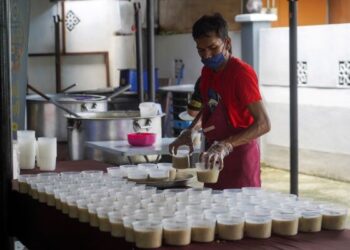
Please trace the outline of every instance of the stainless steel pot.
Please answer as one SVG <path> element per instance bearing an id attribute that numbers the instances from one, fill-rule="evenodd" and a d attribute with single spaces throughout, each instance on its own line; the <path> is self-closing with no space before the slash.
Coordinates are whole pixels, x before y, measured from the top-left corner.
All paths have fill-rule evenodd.
<path id="1" fill-rule="evenodd" d="M 65 117 L 66 112 L 58 108 L 53 104 L 38 95 L 29 95 L 27 98 L 27 128 L 36 131 L 36 136 L 57 137 L 57 141 L 67 141 L 67 121 Z M 51 98 L 68 109 L 74 112 L 95 111 L 107 111 L 108 105 L 106 97 L 97 95 L 73 94 L 58 94 L 56 95 L 47 95 Z"/>
<path id="2" fill-rule="evenodd" d="M 133 132 L 146 131 L 158 134 L 157 136 L 156 142 L 160 142 L 162 137 L 162 125 L 161 118 L 163 114 L 155 116 L 145 117 L 140 117 L 139 111 L 111 111 L 107 112 L 90 112 L 78 113 L 79 118 L 70 115 L 66 115 L 67 119 L 68 147 L 70 159 L 74 160 L 91 159 L 118 164 L 129 162 L 125 157 L 116 157 L 115 155 L 95 149 L 84 146 L 86 141 L 97 141 L 120 140 L 127 140 L 127 134 Z M 145 160 L 138 157 L 138 159 L 132 158 L 133 162 L 140 162 Z"/>

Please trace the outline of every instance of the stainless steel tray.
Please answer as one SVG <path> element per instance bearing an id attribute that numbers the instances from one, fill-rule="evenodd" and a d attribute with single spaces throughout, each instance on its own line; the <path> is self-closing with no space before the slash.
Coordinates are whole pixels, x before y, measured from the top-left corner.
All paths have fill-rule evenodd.
<path id="1" fill-rule="evenodd" d="M 193 174 L 185 173 L 178 173 L 177 172 L 176 177 L 174 180 L 154 181 L 149 180 L 139 181 L 135 181 L 139 184 L 146 184 L 147 186 L 151 186 L 159 188 L 166 188 L 183 187 L 187 187 L 190 183 L 193 180 L 194 176 Z"/>

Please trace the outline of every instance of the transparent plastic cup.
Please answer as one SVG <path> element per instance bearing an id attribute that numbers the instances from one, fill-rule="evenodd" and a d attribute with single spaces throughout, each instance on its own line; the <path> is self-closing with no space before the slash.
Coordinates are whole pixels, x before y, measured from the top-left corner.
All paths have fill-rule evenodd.
<path id="1" fill-rule="evenodd" d="M 169 172 L 169 180 L 174 180 L 176 177 L 176 170 L 177 169 L 173 168 L 172 163 L 159 163 L 158 164 L 157 163 L 158 169 L 163 170 L 168 170 Z"/>
<path id="2" fill-rule="evenodd" d="M 203 162 L 199 162 L 195 164 L 197 176 L 197 180 L 200 182 L 205 183 L 216 183 L 218 179 L 220 171 L 216 168 L 210 169 L 205 168 L 205 164 Z"/>
<path id="3" fill-rule="evenodd" d="M 37 164 L 41 171 L 51 171 L 55 170 L 56 166 L 57 148 L 57 138 L 53 137 L 52 138 L 48 137 L 39 137 L 37 143 Z"/>
<path id="4" fill-rule="evenodd" d="M 128 165 L 120 165 L 120 168 L 124 177 L 127 177 L 128 173 L 128 170 L 131 169 L 137 168 L 137 165 L 132 165 L 128 164 L 130 165 L 126 164 Z"/>
<path id="5" fill-rule="evenodd" d="M 31 130 L 18 130 L 17 133 L 17 142 L 19 154 L 19 165 L 21 169 L 33 169 L 35 166 L 35 160 L 37 148 L 35 136 L 35 131 Z"/>
<path id="6" fill-rule="evenodd" d="M 90 226 L 94 227 L 98 227 L 99 225 L 99 221 L 97 215 L 97 209 L 100 205 L 97 203 L 90 203 L 86 206 L 88 207 L 89 219 Z"/>
<path id="7" fill-rule="evenodd" d="M 339 205 L 333 204 L 329 204 L 331 205 L 327 205 L 323 206 L 322 211 L 322 228 L 328 230 L 344 230 L 346 225 L 348 210 L 346 207 Z"/>
<path id="8" fill-rule="evenodd" d="M 112 176 L 116 176 L 123 177 L 124 175 L 120 167 L 108 167 L 107 169 L 107 173 Z"/>
<path id="9" fill-rule="evenodd" d="M 132 169 L 128 170 L 127 176 L 128 180 L 137 182 L 144 181 L 148 179 L 148 175 L 147 171 L 139 169 Z"/>
<path id="10" fill-rule="evenodd" d="M 165 219 L 162 221 L 163 225 L 163 237 L 166 244 L 173 246 L 185 246 L 190 244 L 191 240 L 191 227 L 186 217 L 176 217 L 178 218 Z"/>
<path id="11" fill-rule="evenodd" d="M 137 221 L 132 223 L 132 226 L 134 230 L 135 241 L 136 247 L 141 248 L 157 248 L 161 246 L 162 242 L 162 223 L 158 221 Z"/>
<path id="12" fill-rule="evenodd" d="M 99 227 L 100 231 L 105 232 L 111 232 L 111 225 L 109 221 L 108 214 L 108 213 L 113 211 L 113 207 L 107 206 L 103 206 L 105 207 L 99 207 L 96 209 L 97 213 Z"/>
<path id="13" fill-rule="evenodd" d="M 108 213 L 108 217 L 111 227 L 111 235 L 114 237 L 125 237 L 125 231 L 122 218 L 124 217 L 120 211 L 112 211 Z"/>
<path id="14" fill-rule="evenodd" d="M 245 218 L 242 216 L 235 216 L 228 214 L 219 214 L 221 215 L 217 215 L 217 228 L 218 234 L 221 239 L 228 240 L 239 240 L 243 238 L 244 232 L 244 222 Z"/>
<path id="15" fill-rule="evenodd" d="M 36 177 L 36 175 L 30 174 L 27 175 L 20 175 L 18 176 L 19 190 L 20 193 L 27 194 L 29 191 L 30 185 L 29 187 L 28 180 L 31 177 Z"/>
<path id="16" fill-rule="evenodd" d="M 78 218 L 78 213 L 77 200 L 81 198 L 80 197 L 79 195 L 73 195 L 71 196 L 67 196 L 66 201 L 67 199 L 68 209 L 68 216 L 71 218 Z"/>
<path id="17" fill-rule="evenodd" d="M 173 168 L 178 169 L 185 169 L 190 168 L 190 165 L 189 150 L 178 150 L 176 155 L 172 155 L 172 162 Z"/>
<path id="18" fill-rule="evenodd" d="M 322 215 L 321 210 L 315 207 L 306 207 L 302 209 L 301 208 L 300 213 L 298 229 L 301 232 L 317 232 L 321 231 L 322 221 Z"/>
<path id="19" fill-rule="evenodd" d="M 215 232 L 216 220 L 212 219 L 204 219 L 199 216 L 192 216 L 191 218 L 190 216 L 191 230 L 191 241 L 196 242 L 211 242 L 213 241 L 215 236 Z"/>
<path id="20" fill-rule="evenodd" d="M 89 201 L 86 199 L 80 199 L 75 203 L 77 203 L 78 213 L 78 220 L 81 222 L 85 223 L 89 222 L 89 217 L 88 206 L 87 206 Z"/>
<path id="21" fill-rule="evenodd" d="M 285 236 L 293 236 L 297 234 L 298 233 L 299 213 L 295 211 L 283 209 L 284 210 L 279 209 L 281 210 L 276 210 L 272 211 L 272 232 L 275 234 Z"/>
<path id="22" fill-rule="evenodd" d="M 86 171 L 82 171 L 81 173 L 83 177 L 87 177 L 94 178 L 102 177 L 103 173 L 103 171 L 101 170 L 84 170 Z"/>
<path id="23" fill-rule="evenodd" d="M 254 211 L 253 211 L 246 213 L 245 226 L 245 232 L 247 237 L 261 239 L 265 239 L 270 237 L 271 235 L 272 223 L 271 215 L 270 214 L 258 213 Z"/>
<path id="24" fill-rule="evenodd" d="M 149 175 L 149 179 L 152 181 L 162 181 L 169 180 L 169 170 L 168 170 L 153 169 L 148 171 Z"/>

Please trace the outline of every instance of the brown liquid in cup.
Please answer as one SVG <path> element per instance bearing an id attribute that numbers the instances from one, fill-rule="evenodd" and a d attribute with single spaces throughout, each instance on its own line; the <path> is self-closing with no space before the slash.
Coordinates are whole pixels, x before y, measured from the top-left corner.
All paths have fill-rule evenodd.
<path id="1" fill-rule="evenodd" d="M 86 208 L 78 208 L 78 217 L 80 222 L 89 222 L 89 216 L 88 209 Z"/>
<path id="2" fill-rule="evenodd" d="M 347 218 L 346 214 L 342 214 L 344 215 L 323 215 L 322 218 L 322 227 L 323 229 L 332 230 L 341 230 L 345 229 L 346 220 Z"/>
<path id="3" fill-rule="evenodd" d="M 178 169 L 185 169 L 190 167 L 189 158 L 189 156 L 178 157 L 173 156 L 172 159 L 173 168 Z"/>
<path id="4" fill-rule="evenodd" d="M 161 229 L 157 229 L 150 231 L 134 231 L 135 241 L 137 247 L 140 248 L 157 248 L 161 246 L 162 240 L 162 229 L 160 228 Z"/>
<path id="5" fill-rule="evenodd" d="M 61 200 L 62 208 L 62 213 L 64 214 L 68 214 L 69 210 L 69 208 L 67 202 L 62 202 Z"/>
<path id="6" fill-rule="evenodd" d="M 301 232 L 319 232 L 321 229 L 322 220 L 322 216 L 320 215 L 319 217 L 309 218 L 305 218 L 301 217 L 299 220 L 299 226 L 298 230 Z"/>
<path id="7" fill-rule="evenodd" d="M 242 223 L 230 225 L 217 223 L 218 232 L 219 238 L 226 240 L 239 240 L 243 238 L 244 230 L 244 222 L 242 222 Z"/>
<path id="8" fill-rule="evenodd" d="M 215 227 L 192 227 L 191 230 L 191 240 L 195 242 L 211 242 L 214 240 L 215 234 Z"/>
<path id="9" fill-rule="evenodd" d="M 89 211 L 89 216 L 90 226 L 97 227 L 99 226 L 98 221 L 99 223 L 98 218 L 96 213 L 90 213 Z"/>
<path id="10" fill-rule="evenodd" d="M 38 192 L 38 196 L 39 202 L 44 203 L 46 203 L 47 197 L 46 198 L 46 193 L 44 192 Z"/>
<path id="11" fill-rule="evenodd" d="M 197 178 L 199 182 L 208 183 L 216 183 L 218 179 L 219 173 L 219 171 L 217 170 L 212 170 L 210 171 L 206 170 L 200 171 L 202 170 L 197 170 Z"/>
<path id="12" fill-rule="evenodd" d="M 55 198 L 55 203 L 56 209 L 61 210 L 62 208 L 62 204 L 60 199 Z"/>
<path id="13" fill-rule="evenodd" d="M 37 189 L 32 189 L 32 190 L 31 194 L 33 199 L 38 199 L 39 198 L 39 194 Z"/>
<path id="14" fill-rule="evenodd" d="M 132 227 L 124 227 L 125 231 L 125 240 L 128 242 L 134 242 L 134 231 Z"/>
<path id="15" fill-rule="evenodd" d="M 261 223 L 250 223 L 246 222 L 245 225 L 245 233 L 247 237 L 262 239 L 265 239 L 270 237 L 271 235 L 271 230 L 272 224 L 271 222 Z"/>
<path id="16" fill-rule="evenodd" d="M 68 205 L 68 216 L 71 218 L 78 218 L 78 209 L 76 205 Z"/>
<path id="17" fill-rule="evenodd" d="M 110 232 L 111 230 L 111 226 L 108 218 L 106 217 L 100 218 L 102 217 L 98 217 L 98 222 L 100 231 L 105 232 Z"/>
<path id="18" fill-rule="evenodd" d="M 298 232 L 298 223 L 299 219 L 297 217 L 296 219 L 287 221 L 288 220 L 275 220 L 275 218 L 272 222 L 272 232 L 275 234 L 285 236 L 292 236 L 297 234 Z"/>
<path id="19" fill-rule="evenodd" d="M 19 182 L 19 192 L 22 193 L 28 193 L 29 189 L 29 185 L 27 183 L 23 182 Z"/>
<path id="20" fill-rule="evenodd" d="M 163 232 L 163 237 L 165 241 L 166 244 L 176 246 L 184 246 L 190 244 L 191 240 L 191 230 L 189 227 L 188 229 L 184 228 L 185 229 L 164 229 Z"/>
<path id="21" fill-rule="evenodd" d="M 48 206 L 55 206 L 55 199 L 53 194 L 47 194 L 47 198 L 46 202 Z"/>
<path id="22" fill-rule="evenodd" d="M 125 230 L 122 222 L 118 223 L 110 223 L 111 225 L 111 235 L 115 237 L 124 237 L 125 235 Z"/>

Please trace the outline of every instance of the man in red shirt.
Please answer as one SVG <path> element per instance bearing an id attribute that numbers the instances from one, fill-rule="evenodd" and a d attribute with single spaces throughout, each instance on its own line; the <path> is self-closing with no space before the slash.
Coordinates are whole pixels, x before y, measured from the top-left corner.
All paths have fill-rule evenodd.
<path id="1" fill-rule="evenodd" d="M 208 168 L 218 167 L 221 171 L 217 183 L 205 186 L 219 189 L 249 187 L 261 187 L 260 172 L 260 152 L 257 138 L 266 133 L 270 130 L 270 122 L 261 99 L 256 73 L 249 65 L 231 55 L 231 40 L 228 35 L 227 23 L 220 14 L 202 16 L 193 26 L 192 34 L 197 46 L 198 53 L 204 66 L 201 73 L 200 88 L 202 106 L 201 110 L 189 128 L 183 131 L 175 141 L 169 145 L 169 151 L 176 154 L 178 147 L 182 145 L 188 145 L 193 150 L 191 135 L 196 128 L 196 124 L 200 121 L 206 141 L 206 152 L 203 153 L 202 158 Z"/>

